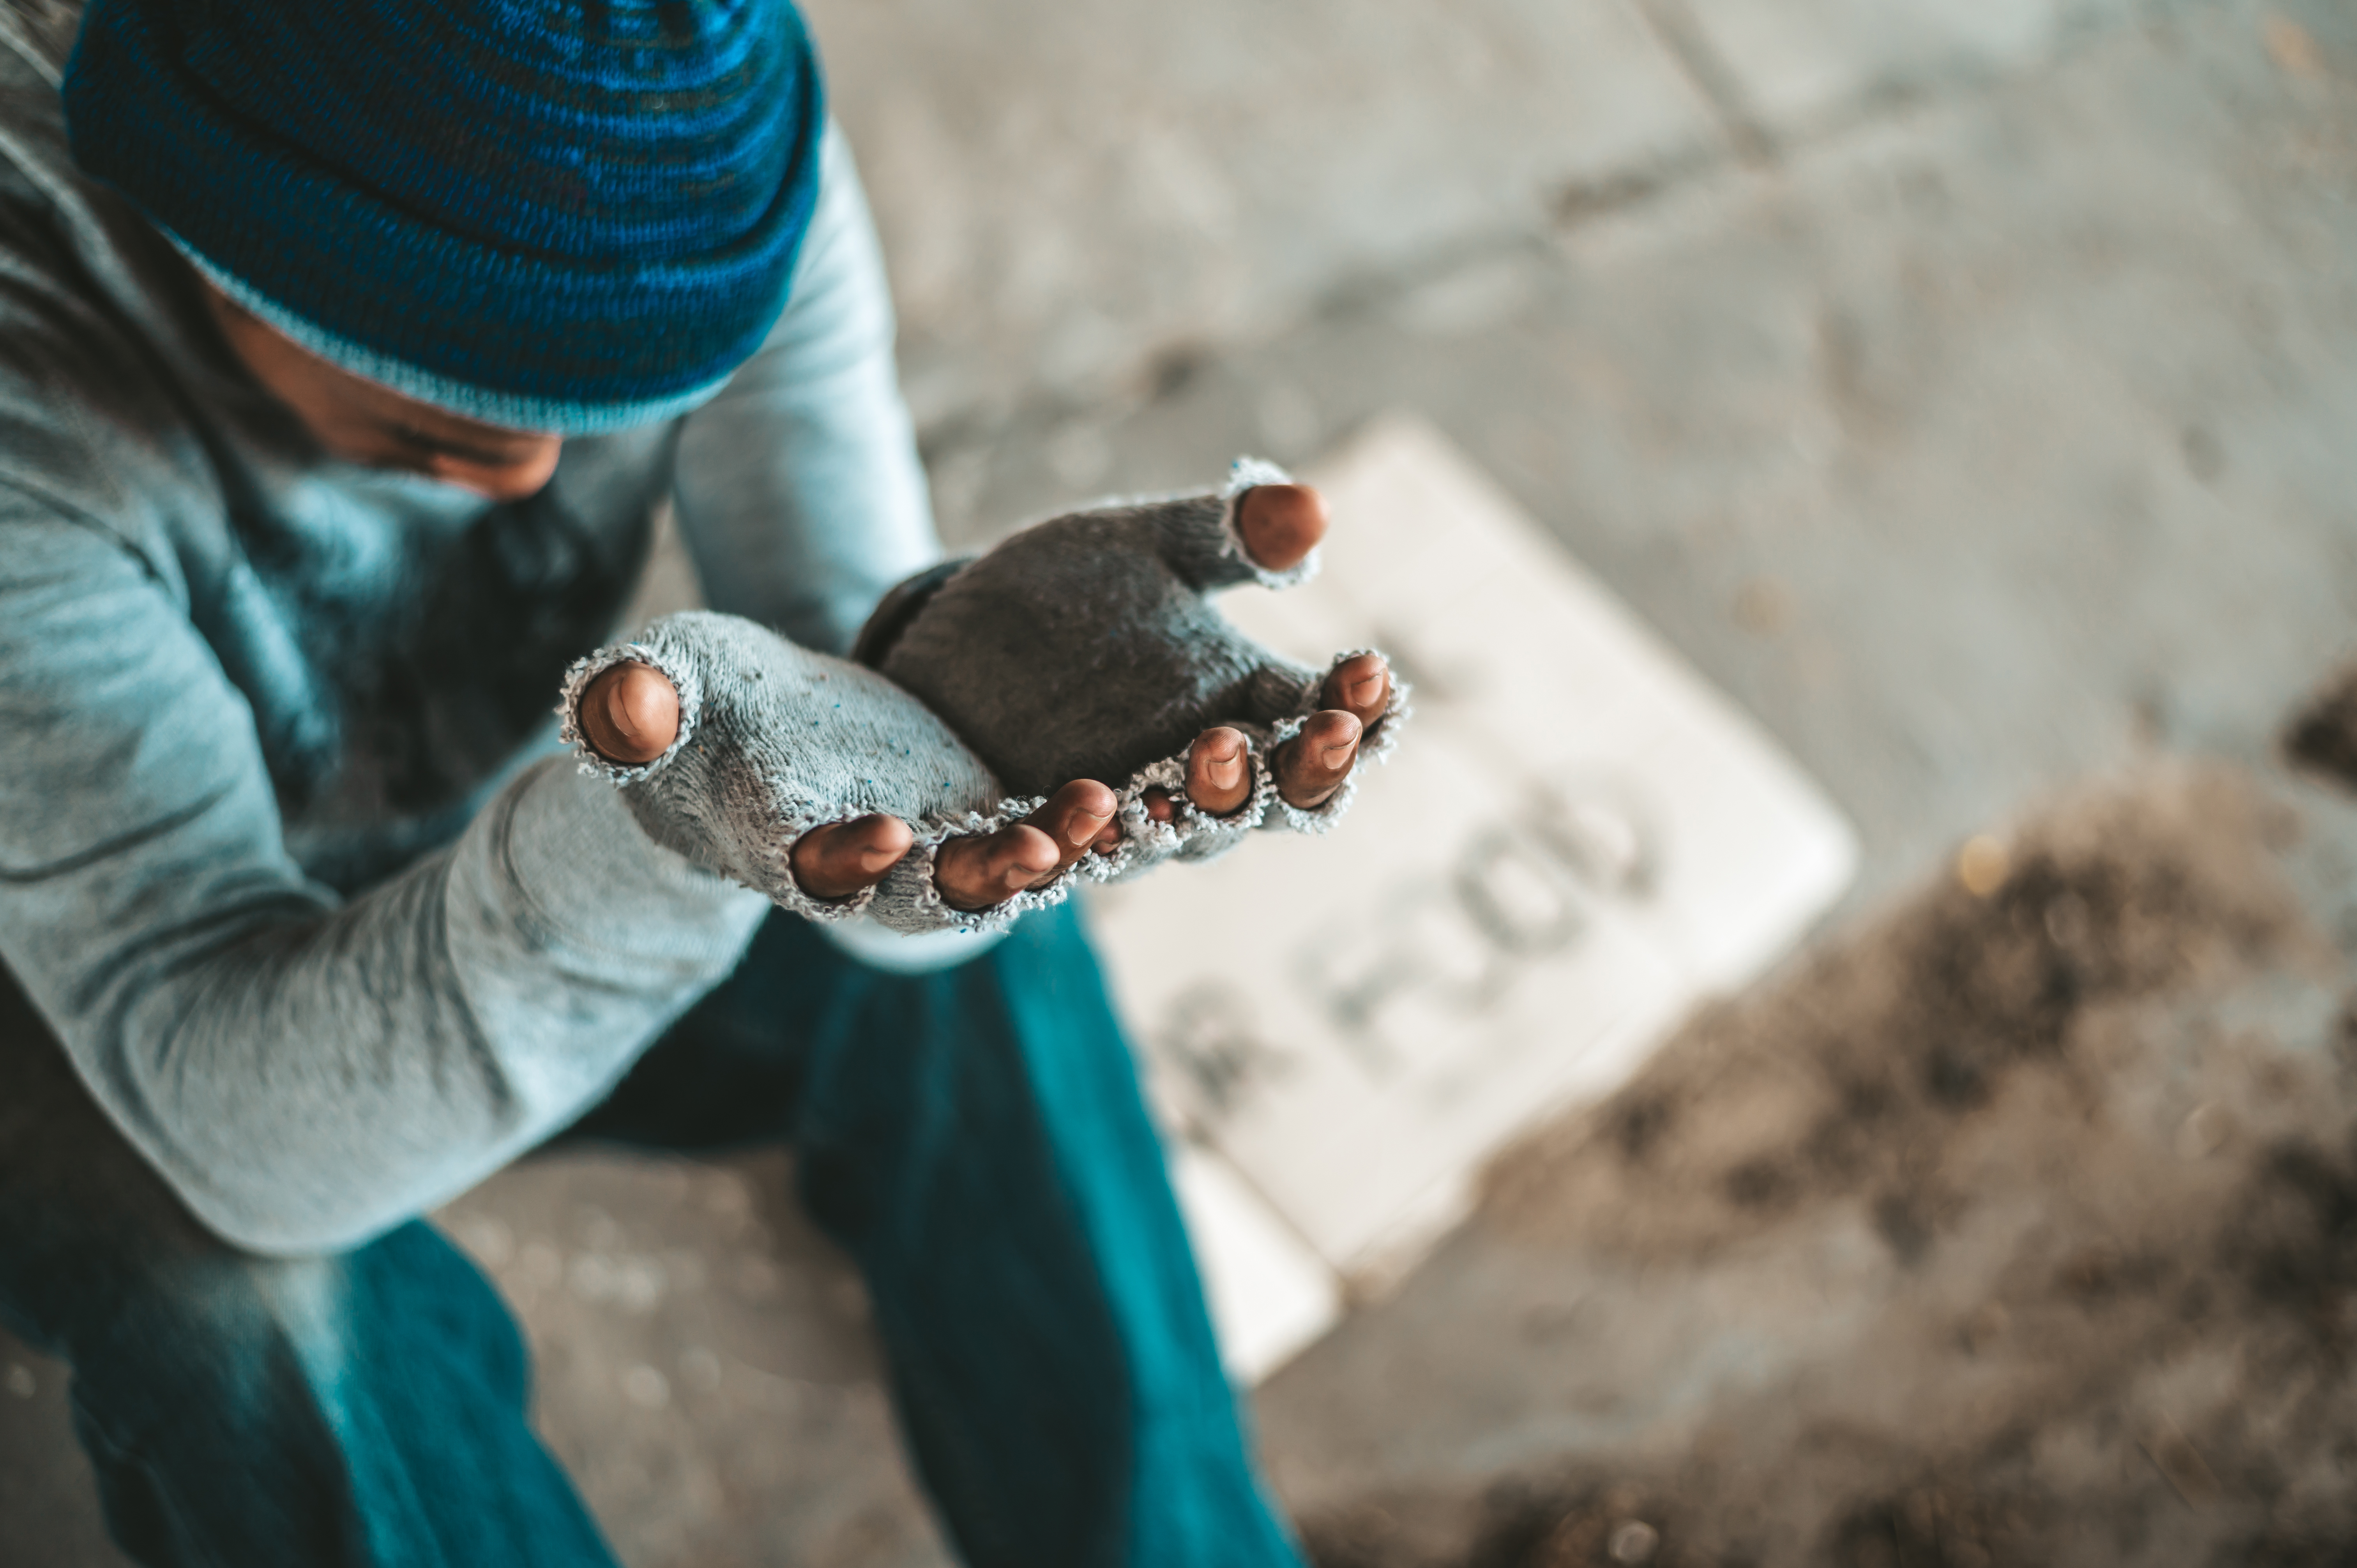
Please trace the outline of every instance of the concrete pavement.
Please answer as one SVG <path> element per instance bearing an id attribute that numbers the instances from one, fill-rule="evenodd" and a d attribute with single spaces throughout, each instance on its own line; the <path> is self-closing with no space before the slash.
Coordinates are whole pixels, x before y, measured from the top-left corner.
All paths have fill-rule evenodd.
<path id="1" fill-rule="evenodd" d="M 1151 8 L 829 0 L 811 11 L 876 202 L 902 302 L 905 368 L 949 534 L 965 542 L 1095 491 L 1200 482 L 1241 449 L 1303 461 L 1378 411 L 1405 406 L 1432 418 L 1823 781 L 1861 826 L 1866 870 L 1839 929 L 1856 932 L 1973 833 L 2080 778 L 2189 751 L 2263 766 L 2284 713 L 2349 645 L 2357 596 L 2357 22 L 2334 4 L 1676 0 Z M 542 1357 L 543 1422 L 631 1564 L 943 1562 L 891 1444 L 849 1279 L 791 1219 L 782 1165 L 662 1170 L 565 1160 L 498 1177 L 457 1208 L 452 1226 L 518 1302 Z M 1541 1193 L 1509 1225 L 1483 1218 L 1420 1276 L 1272 1382 L 1260 1412 L 1279 1484 L 1321 1518 L 1393 1493 L 1459 1497 L 1596 1457 L 1599 1399 L 1624 1431 L 1723 1392 L 1674 1337 L 1610 1378 L 1569 1323 L 1566 1280 L 1597 1269 L 1594 1238 Z M 0 1563 L 102 1563 L 53 1367 L 8 1348 L 0 1396 Z M 1425 1562 L 1463 1561 L 1471 1544 L 1443 1507 Z"/>

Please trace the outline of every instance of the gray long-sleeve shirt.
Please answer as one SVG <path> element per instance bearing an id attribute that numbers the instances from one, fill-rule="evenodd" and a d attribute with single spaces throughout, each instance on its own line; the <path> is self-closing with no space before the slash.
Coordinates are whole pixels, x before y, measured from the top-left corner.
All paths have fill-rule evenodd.
<path id="1" fill-rule="evenodd" d="M 768 906 L 651 844 L 607 785 L 545 754 L 550 709 L 565 664 L 608 636 L 644 561 L 652 510 L 669 495 L 713 604 L 839 650 L 882 590 L 936 554 L 920 469 L 892 373 L 890 313 L 865 204 L 839 137 L 829 135 L 818 211 L 776 332 L 716 401 L 673 424 L 569 442 L 554 481 L 531 500 L 500 506 L 424 480 L 361 470 L 327 458 L 242 371 L 213 328 L 186 263 L 132 209 L 72 169 L 62 130 L 53 60 L 0 25 L 0 956 L 121 1130 L 210 1227 L 251 1250 L 293 1252 L 350 1246 L 464 1188 L 570 1119 L 732 964 Z"/>

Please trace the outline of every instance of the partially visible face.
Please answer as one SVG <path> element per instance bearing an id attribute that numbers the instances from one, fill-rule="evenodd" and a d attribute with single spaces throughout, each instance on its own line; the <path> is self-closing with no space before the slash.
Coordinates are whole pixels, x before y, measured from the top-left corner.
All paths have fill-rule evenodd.
<path id="1" fill-rule="evenodd" d="M 207 280 L 201 280 L 210 311 L 233 351 L 261 384 L 288 408 L 326 451 L 341 459 L 369 467 L 413 473 L 501 501 L 525 499 L 544 488 L 556 467 L 563 439 L 559 435 L 506 429 L 443 411 L 345 371 L 305 349 L 247 310 Z"/>

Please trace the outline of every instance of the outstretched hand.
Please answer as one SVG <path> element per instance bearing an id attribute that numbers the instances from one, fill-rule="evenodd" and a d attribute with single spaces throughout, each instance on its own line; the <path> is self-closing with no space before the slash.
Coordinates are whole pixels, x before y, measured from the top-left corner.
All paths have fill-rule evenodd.
<path id="1" fill-rule="evenodd" d="M 1115 792 L 1101 780 L 1069 781 L 1025 819 L 991 832 L 950 840 L 937 853 L 934 881 L 945 902 L 961 910 L 980 911 L 1053 878 L 1089 854 L 1110 852 L 1121 840 Z M 1351 772 L 1364 732 L 1384 712 L 1393 693 L 1389 670 L 1379 655 L 1369 653 L 1346 660 L 1326 677 L 1317 711 L 1272 758 L 1279 795 L 1295 807 L 1315 809 L 1331 797 Z M 637 767 L 662 756 L 679 735 L 678 693 L 662 673 L 644 662 L 622 662 L 597 676 L 583 692 L 577 717 L 584 740 L 608 762 Z M 813 829 L 796 841 L 790 854 L 793 875 L 804 893 L 825 901 L 847 898 L 877 883 L 909 852 L 915 837 L 909 824 L 891 815 L 870 814 Z M 1241 497 L 1235 520 L 1248 554 L 1264 569 L 1283 572 L 1300 563 L 1321 540 L 1328 523 L 1324 500 L 1308 486 L 1274 484 L 1256 487 Z M 1217 725 L 1201 731 L 1189 749 L 1184 794 L 1196 810 L 1217 818 L 1241 810 L 1252 791 L 1246 736 L 1238 729 Z M 1145 796 L 1146 811 L 1157 822 L 1171 822 L 1178 809 L 1171 795 L 1157 789 Z"/>

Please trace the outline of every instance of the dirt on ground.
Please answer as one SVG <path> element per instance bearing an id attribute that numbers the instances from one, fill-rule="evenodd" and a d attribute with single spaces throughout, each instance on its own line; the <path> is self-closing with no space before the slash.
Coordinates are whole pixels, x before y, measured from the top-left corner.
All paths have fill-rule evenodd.
<path id="1" fill-rule="evenodd" d="M 1480 1226 L 1495 1245 L 1560 1249 L 1647 1284 L 1647 1294 L 1753 1296 L 1763 1338 L 1813 1346 L 1749 1376 L 1717 1376 L 1683 1414 L 1664 1391 L 1688 1371 L 1644 1348 L 1644 1312 L 1601 1302 L 1552 1355 L 1587 1359 L 1596 1409 L 1672 1411 L 1610 1455 L 1453 1487 L 1383 1488 L 1311 1510 L 1305 1528 L 1320 1568 L 1563 1568 L 1591 1564 L 2328 1563 L 2357 1557 L 2357 1015 L 2345 1002 L 2345 966 L 2314 889 L 2340 879 L 2344 858 L 2311 824 L 2341 810 L 2277 776 L 2172 762 L 2064 800 L 2013 832 L 1964 844 L 1951 873 L 1784 979 L 1695 1022 L 1610 1103 L 1521 1150 L 1497 1169 Z M 1789 1277 L 1827 1258 L 1813 1293 Z"/>

